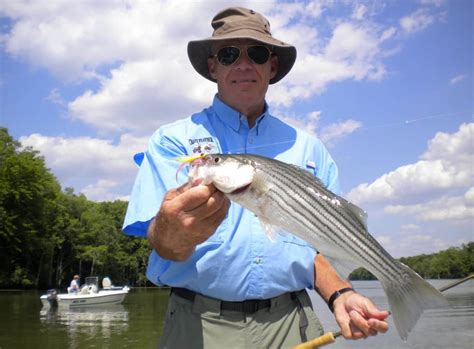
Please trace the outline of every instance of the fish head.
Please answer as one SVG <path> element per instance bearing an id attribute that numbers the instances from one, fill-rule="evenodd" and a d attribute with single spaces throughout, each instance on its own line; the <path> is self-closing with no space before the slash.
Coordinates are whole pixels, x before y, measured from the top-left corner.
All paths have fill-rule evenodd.
<path id="1" fill-rule="evenodd" d="M 209 184 L 213 183 L 217 189 L 226 194 L 234 194 L 242 192 L 249 188 L 254 178 L 255 170 L 251 164 L 239 159 L 238 155 L 209 154 L 193 160 L 190 164 L 188 179 L 189 183 L 193 186 L 201 184 Z"/>

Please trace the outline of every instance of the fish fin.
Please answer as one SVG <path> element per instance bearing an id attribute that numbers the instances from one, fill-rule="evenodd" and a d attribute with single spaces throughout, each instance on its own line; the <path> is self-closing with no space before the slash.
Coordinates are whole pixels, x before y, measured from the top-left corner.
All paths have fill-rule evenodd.
<path id="1" fill-rule="evenodd" d="M 282 229 L 275 225 L 270 223 L 267 219 L 260 217 L 259 218 L 260 224 L 265 234 L 271 242 L 275 242 L 276 240 L 276 236 L 281 230 Z"/>
<path id="2" fill-rule="evenodd" d="M 343 259 L 331 256 L 332 255 L 323 253 L 322 255 L 328 260 L 331 265 L 337 272 L 341 278 L 348 279 L 350 273 L 356 269 L 360 267 L 361 266 L 351 260 Z"/>
<path id="3" fill-rule="evenodd" d="M 312 181 L 316 181 L 320 187 L 327 188 L 327 185 L 323 183 L 323 181 L 318 177 L 314 175 L 314 172 L 308 171 L 301 167 L 297 165 L 293 164 L 286 164 L 290 167 L 292 167 L 298 171 L 302 176 L 306 177 Z"/>
<path id="4" fill-rule="evenodd" d="M 342 198 L 338 198 L 344 203 L 345 206 L 356 220 L 362 225 L 368 234 L 367 221 L 368 216 L 366 211 L 354 204 Z"/>
<path id="5" fill-rule="evenodd" d="M 449 307 L 449 304 L 445 297 L 436 289 L 415 272 L 406 265 L 397 262 L 401 268 L 402 276 L 400 280 L 380 280 L 387 296 L 390 307 L 397 330 L 402 340 L 406 341 L 409 334 L 425 309 L 433 309 Z"/>

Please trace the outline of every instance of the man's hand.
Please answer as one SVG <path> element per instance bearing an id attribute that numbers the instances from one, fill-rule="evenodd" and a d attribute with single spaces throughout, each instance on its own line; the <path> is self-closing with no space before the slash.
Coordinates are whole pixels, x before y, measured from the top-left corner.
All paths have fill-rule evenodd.
<path id="1" fill-rule="evenodd" d="M 225 196 L 212 185 L 202 185 L 191 187 L 187 184 L 178 188 L 168 191 L 164 199 L 161 207 L 155 218 L 151 223 L 148 232 L 148 238 L 150 242 L 159 255 L 164 258 L 177 261 L 184 261 L 193 253 L 196 245 L 204 241 L 213 234 L 226 215 L 230 205 L 230 201 Z"/>
<path id="2" fill-rule="evenodd" d="M 334 314 L 337 322 L 341 329 L 342 335 L 347 339 L 359 339 L 377 335 L 379 333 L 385 333 L 388 329 L 388 323 L 384 320 L 391 314 L 387 311 L 381 311 L 375 306 L 371 300 L 353 291 L 342 293 L 333 303 Z M 325 257 L 318 253 L 314 260 L 315 270 L 315 289 L 321 295 L 324 300 L 328 301 L 334 291 L 352 286 L 347 281 L 340 278 L 336 271 Z"/>
<path id="3" fill-rule="evenodd" d="M 381 311 L 375 306 L 371 300 L 355 292 L 348 292 L 339 296 L 334 303 L 334 314 L 337 322 L 341 329 L 343 337 L 347 339 L 359 339 L 377 335 L 379 333 L 385 333 L 388 329 L 388 324 L 385 320 L 391 313 L 387 311 Z"/>

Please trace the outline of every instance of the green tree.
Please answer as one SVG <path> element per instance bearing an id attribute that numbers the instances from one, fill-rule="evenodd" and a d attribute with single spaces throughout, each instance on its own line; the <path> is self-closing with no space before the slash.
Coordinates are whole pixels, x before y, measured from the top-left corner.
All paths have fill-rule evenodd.
<path id="1" fill-rule="evenodd" d="M 43 261 L 50 242 L 50 222 L 55 211 L 56 200 L 60 192 L 60 186 L 50 171 L 46 168 L 44 160 L 37 151 L 30 148 L 21 148 L 20 144 L 12 139 L 5 128 L 0 128 L 0 262 L 3 266 L 0 276 L 0 286 L 11 281 L 16 286 L 38 285 L 41 267 Z"/>

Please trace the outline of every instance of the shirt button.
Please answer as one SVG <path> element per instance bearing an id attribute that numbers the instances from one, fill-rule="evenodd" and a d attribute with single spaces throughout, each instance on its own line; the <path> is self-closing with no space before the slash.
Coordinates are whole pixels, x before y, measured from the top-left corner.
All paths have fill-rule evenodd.
<path id="1" fill-rule="evenodd" d="M 249 144 L 252 144 L 253 142 L 253 138 L 249 138 L 248 141 Z"/>
<path id="2" fill-rule="evenodd" d="M 262 263 L 261 262 L 261 258 L 260 257 L 256 257 L 255 259 L 255 263 L 258 264 Z"/>

